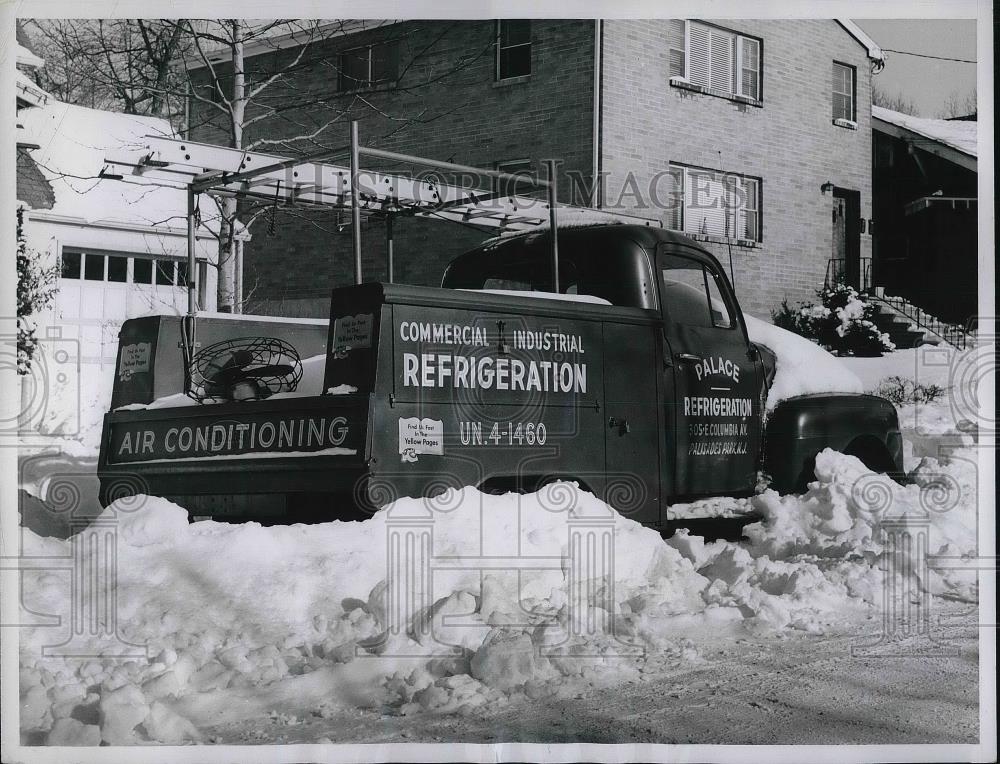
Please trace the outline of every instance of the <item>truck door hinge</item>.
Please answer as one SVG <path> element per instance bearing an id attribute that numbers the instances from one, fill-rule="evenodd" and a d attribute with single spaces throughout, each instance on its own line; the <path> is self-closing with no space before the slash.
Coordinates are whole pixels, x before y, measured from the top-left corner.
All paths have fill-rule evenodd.
<path id="1" fill-rule="evenodd" d="M 390 408 L 393 408 L 395 403 L 395 397 L 394 393 L 390 393 L 388 397 L 389 403 Z"/>

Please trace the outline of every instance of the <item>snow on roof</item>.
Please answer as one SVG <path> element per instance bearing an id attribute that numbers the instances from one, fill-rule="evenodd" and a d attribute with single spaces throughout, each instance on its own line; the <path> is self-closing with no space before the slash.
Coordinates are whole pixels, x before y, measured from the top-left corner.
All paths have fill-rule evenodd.
<path id="1" fill-rule="evenodd" d="M 107 154 L 117 151 L 140 148 L 146 144 L 144 136 L 151 134 L 175 135 L 170 125 L 165 119 L 102 111 L 50 100 L 47 104 L 22 111 L 18 116 L 28 139 L 40 147 L 32 151 L 32 156 L 53 189 L 56 201 L 50 213 L 94 223 L 114 223 L 149 226 L 156 225 L 182 229 L 186 226 L 186 196 L 182 190 L 132 182 L 127 175 L 124 180 L 99 178 Z"/>
<path id="2" fill-rule="evenodd" d="M 916 117 L 873 105 L 872 112 L 873 117 L 923 137 L 940 143 L 973 157 L 977 157 L 977 122 L 973 121 L 934 119 Z"/>
<path id="3" fill-rule="evenodd" d="M 44 66 L 44 60 L 30 50 L 19 42 L 16 45 L 16 65 L 34 68 L 40 68 Z"/>

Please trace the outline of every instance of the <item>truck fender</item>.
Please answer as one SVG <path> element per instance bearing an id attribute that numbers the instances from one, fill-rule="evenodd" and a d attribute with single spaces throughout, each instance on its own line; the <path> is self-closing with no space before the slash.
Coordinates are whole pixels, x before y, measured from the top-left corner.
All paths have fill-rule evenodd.
<path id="1" fill-rule="evenodd" d="M 771 479 L 770 486 L 783 493 L 804 491 L 814 476 L 815 457 L 823 450 L 828 448 L 857 457 L 872 470 L 899 479 L 903 474 L 901 438 L 896 410 L 890 402 L 878 396 L 855 394 L 797 396 L 780 403 L 770 415 L 765 425 L 763 467 Z"/>

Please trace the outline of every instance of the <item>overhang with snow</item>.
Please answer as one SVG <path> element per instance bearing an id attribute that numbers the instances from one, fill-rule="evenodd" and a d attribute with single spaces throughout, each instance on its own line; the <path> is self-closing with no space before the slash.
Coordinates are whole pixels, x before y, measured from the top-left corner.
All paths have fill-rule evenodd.
<path id="1" fill-rule="evenodd" d="M 942 158 L 965 169 L 977 172 L 978 138 L 978 124 L 974 121 L 920 118 L 873 105 L 872 110 L 872 128 L 877 132 L 902 140 L 911 146 Z"/>

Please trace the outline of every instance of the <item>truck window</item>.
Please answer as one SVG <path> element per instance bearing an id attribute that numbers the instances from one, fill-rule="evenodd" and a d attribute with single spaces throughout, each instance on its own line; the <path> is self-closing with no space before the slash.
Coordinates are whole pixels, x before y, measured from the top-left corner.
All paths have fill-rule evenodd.
<path id="1" fill-rule="evenodd" d="M 680 324 L 710 328 L 732 328 L 734 324 L 731 313 L 717 282 L 717 275 L 709 271 L 699 262 L 682 256 L 666 255 L 663 259 L 663 299 L 665 308 L 671 320 Z"/>

